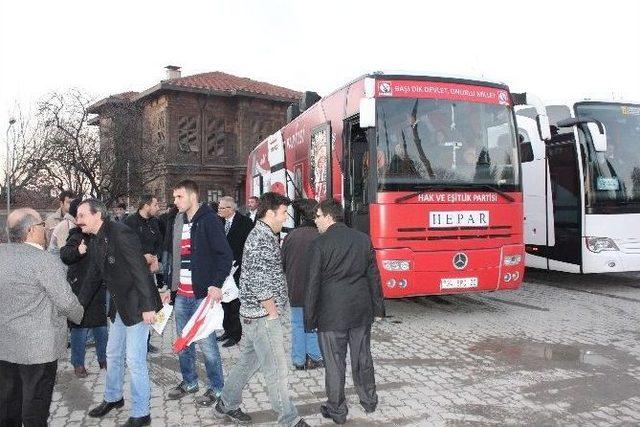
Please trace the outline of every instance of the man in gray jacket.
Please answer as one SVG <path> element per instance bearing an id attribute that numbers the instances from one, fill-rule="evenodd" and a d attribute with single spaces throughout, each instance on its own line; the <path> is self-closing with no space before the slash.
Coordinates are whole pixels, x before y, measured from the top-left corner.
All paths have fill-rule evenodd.
<path id="1" fill-rule="evenodd" d="M 46 426 L 56 374 L 58 359 L 66 353 L 67 335 L 67 319 L 79 324 L 83 316 L 83 309 L 67 282 L 64 266 L 57 257 L 45 251 L 45 223 L 34 209 L 17 209 L 10 214 L 7 220 L 10 243 L 0 245 L 0 425 Z"/>

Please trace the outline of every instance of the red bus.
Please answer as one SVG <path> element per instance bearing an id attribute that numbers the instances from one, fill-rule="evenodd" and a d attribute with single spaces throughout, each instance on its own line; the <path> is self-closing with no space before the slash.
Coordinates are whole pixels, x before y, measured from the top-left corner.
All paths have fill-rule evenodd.
<path id="1" fill-rule="evenodd" d="M 392 298 L 519 288 L 524 273 L 523 212 L 519 152 L 512 97 L 507 86 L 499 83 L 457 78 L 374 73 L 359 78 L 314 103 L 303 97 L 299 112 L 294 105 L 289 110 L 289 123 L 258 145 L 248 158 L 246 194 L 258 196 L 267 191 L 276 191 L 293 198 L 335 199 L 344 203 L 346 224 L 369 234 L 377 257 L 385 297 Z"/>

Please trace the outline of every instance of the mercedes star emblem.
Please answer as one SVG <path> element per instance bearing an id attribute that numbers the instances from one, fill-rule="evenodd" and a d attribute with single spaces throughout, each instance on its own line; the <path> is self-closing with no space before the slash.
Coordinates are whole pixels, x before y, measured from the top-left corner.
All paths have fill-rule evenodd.
<path id="1" fill-rule="evenodd" d="M 453 264 L 456 269 L 460 270 L 465 269 L 468 263 L 468 258 L 466 254 L 462 253 L 458 253 L 454 255 L 453 260 Z"/>

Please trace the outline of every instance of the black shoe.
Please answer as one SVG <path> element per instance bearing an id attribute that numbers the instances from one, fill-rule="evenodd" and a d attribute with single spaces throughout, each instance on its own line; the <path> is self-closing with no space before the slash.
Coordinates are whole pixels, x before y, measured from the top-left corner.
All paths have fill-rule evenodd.
<path id="1" fill-rule="evenodd" d="M 320 409 L 321 415 L 325 418 L 332 419 L 335 424 L 345 424 L 346 422 L 346 417 L 342 418 L 343 417 L 335 417 L 331 415 L 326 407 L 327 406 L 321 405 Z"/>
<path id="2" fill-rule="evenodd" d="M 147 426 L 151 424 L 151 420 L 150 415 L 146 415 L 148 416 L 140 417 L 130 417 L 125 424 L 124 424 L 120 427 L 130 427 Z"/>
<path id="3" fill-rule="evenodd" d="M 305 364 L 299 365 L 294 363 L 294 365 L 293 365 L 296 370 L 305 370 L 307 369 Z"/>
<path id="4" fill-rule="evenodd" d="M 222 344 L 222 347 L 231 347 L 237 345 L 239 341 L 233 338 L 229 338 L 227 341 Z"/>
<path id="5" fill-rule="evenodd" d="M 213 390 L 207 388 L 206 392 L 195 400 L 196 404 L 200 406 L 204 406 L 208 407 L 212 406 L 218 401 L 219 397 Z"/>
<path id="6" fill-rule="evenodd" d="M 170 390 L 167 396 L 168 400 L 174 400 L 179 399 L 183 397 L 187 394 L 194 393 L 198 391 L 199 389 L 198 385 L 189 386 L 183 381 L 177 386 Z"/>
<path id="7" fill-rule="evenodd" d="M 218 342 L 225 341 L 231 337 L 225 332 L 220 337 L 219 335 L 216 339 Z"/>
<path id="8" fill-rule="evenodd" d="M 113 402 L 108 402 L 104 401 L 99 405 L 93 409 L 89 411 L 88 415 L 94 418 L 98 418 L 102 417 L 108 413 L 115 408 L 121 408 L 124 404 L 124 399 L 120 399 L 119 401 Z"/>
<path id="9" fill-rule="evenodd" d="M 148 353 L 155 354 L 155 353 L 159 353 L 159 349 L 156 347 L 150 344 L 148 344 Z"/>
<path id="10" fill-rule="evenodd" d="M 226 411 L 223 407 L 222 401 L 223 400 L 219 399 L 215 406 L 215 410 L 214 414 L 218 417 L 225 417 L 230 420 L 239 424 L 249 424 L 252 420 L 250 416 L 242 411 L 240 408 L 232 411 Z"/>
<path id="11" fill-rule="evenodd" d="M 297 423 L 296 423 L 294 427 L 310 427 L 308 423 L 306 423 L 304 419 L 299 419 L 301 420 Z"/>
<path id="12" fill-rule="evenodd" d="M 363 408 L 365 412 L 365 413 L 369 414 L 375 412 L 377 405 L 371 406 L 366 406 L 361 403 L 361 405 Z"/>

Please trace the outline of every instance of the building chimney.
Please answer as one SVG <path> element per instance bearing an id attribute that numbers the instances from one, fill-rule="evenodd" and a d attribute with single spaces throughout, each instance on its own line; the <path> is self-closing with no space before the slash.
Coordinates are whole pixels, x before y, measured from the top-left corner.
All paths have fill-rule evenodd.
<path id="1" fill-rule="evenodd" d="M 177 66 L 169 65 L 165 67 L 166 71 L 166 76 L 167 80 L 176 79 L 181 77 L 181 67 Z"/>

